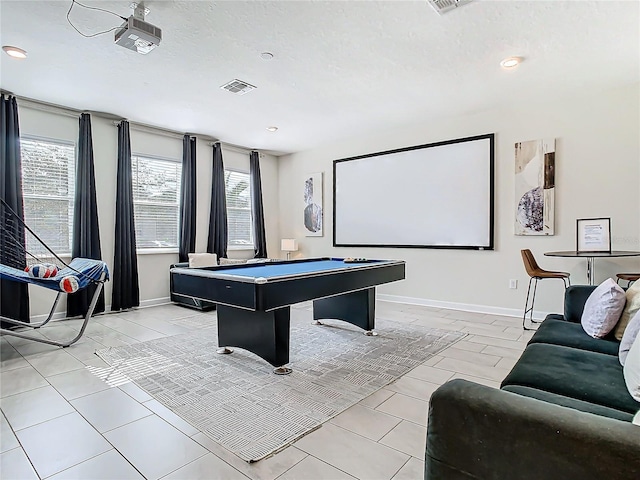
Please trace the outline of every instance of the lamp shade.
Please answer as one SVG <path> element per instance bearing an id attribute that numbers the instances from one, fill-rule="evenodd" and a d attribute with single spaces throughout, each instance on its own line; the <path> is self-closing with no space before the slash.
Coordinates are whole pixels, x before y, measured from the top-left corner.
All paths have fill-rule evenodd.
<path id="1" fill-rule="evenodd" d="M 281 250 L 289 252 L 298 250 L 298 246 L 297 241 L 296 239 L 281 239 Z"/>

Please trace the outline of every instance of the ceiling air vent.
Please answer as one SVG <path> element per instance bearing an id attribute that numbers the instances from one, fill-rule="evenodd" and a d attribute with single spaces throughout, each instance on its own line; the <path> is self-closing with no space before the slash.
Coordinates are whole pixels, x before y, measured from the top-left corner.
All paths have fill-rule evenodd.
<path id="1" fill-rule="evenodd" d="M 221 86 L 220 88 L 224 89 L 232 93 L 240 95 L 244 95 L 250 91 L 258 88 L 241 80 L 235 79 Z"/>
<path id="2" fill-rule="evenodd" d="M 456 8 L 464 5 L 469 3 L 474 0 L 427 0 L 430 5 L 441 15 L 455 9 Z"/>

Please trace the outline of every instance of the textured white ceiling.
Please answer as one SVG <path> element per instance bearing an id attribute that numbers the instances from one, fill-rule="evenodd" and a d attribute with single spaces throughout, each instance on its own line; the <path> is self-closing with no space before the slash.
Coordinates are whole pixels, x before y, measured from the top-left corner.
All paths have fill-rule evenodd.
<path id="1" fill-rule="evenodd" d="M 296 152 L 354 135 L 511 105 L 600 91 L 640 81 L 640 10 L 638 1 L 501 1 L 479 0 L 440 17 L 425 1 L 274 1 L 146 1 L 151 12 L 145 20 L 163 29 L 163 43 L 146 57 L 113 44 L 113 32 L 93 38 L 82 38 L 65 20 L 70 1 L 0 1 L 0 6 L 1 44 L 18 46 L 28 51 L 28 59 L 19 62 L 1 54 L 1 87 L 18 95 L 78 109 L 112 113 L 140 123 L 213 136 L 225 142 L 274 152 Z M 105 30 L 122 23 L 116 16 L 75 6 L 70 18 L 85 34 Z M 218 88 L 236 77 L 259 88 L 240 97 Z M 126 17 L 131 14 L 130 1 L 84 1 L 89 5 L 108 9 Z M 514 54 L 527 59 L 514 71 L 502 71 L 498 61 Z M 264 50 L 275 54 L 270 62 L 259 58 Z M 280 127 L 276 134 L 265 131 L 271 124 Z"/>

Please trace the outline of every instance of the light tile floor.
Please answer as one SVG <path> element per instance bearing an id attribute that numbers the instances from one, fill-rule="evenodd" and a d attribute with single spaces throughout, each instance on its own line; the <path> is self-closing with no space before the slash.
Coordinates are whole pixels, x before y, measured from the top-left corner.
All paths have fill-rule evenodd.
<path id="1" fill-rule="evenodd" d="M 123 313 L 98 316 L 91 320 L 84 337 L 76 345 L 63 349 L 7 336 L 0 338 L 0 475 L 3 480 L 48 478 L 53 479 L 223 479 L 296 480 L 306 479 L 417 480 L 423 478 L 428 398 L 438 386 L 452 378 L 463 378 L 494 387 L 504 378 L 520 355 L 531 335 L 520 328 L 520 318 L 488 315 L 387 302 L 377 302 L 377 317 L 423 326 L 466 332 L 467 337 L 425 362 L 392 384 L 378 391 L 274 456 L 251 465 L 224 449 L 163 406 L 134 384 L 99 377 L 109 366 L 93 353 L 96 349 L 133 343 L 186 332 L 197 327 L 199 316 L 208 315 L 173 305 L 156 306 Z M 67 337 L 80 320 L 58 322 L 35 333 L 53 338 Z M 293 306 L 295 314 L 311 316 L 310 303 Z"/>

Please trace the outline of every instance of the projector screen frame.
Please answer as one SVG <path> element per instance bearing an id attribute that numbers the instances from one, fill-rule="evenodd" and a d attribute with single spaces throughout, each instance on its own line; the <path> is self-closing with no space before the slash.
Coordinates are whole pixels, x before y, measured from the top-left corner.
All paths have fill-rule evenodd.
<path id="1" fill-rule="evenodd" d="M 382 248 L 420 248 L 466 250 L 494 250 L 494 225 L 495 211 L 494 207 L 495 199 L 495 133 L 478 135 L 400 148 L 340 159 L 333 161 L 333 226 L 333 247 Z M 337 243 L 336 220 L 337 213 L 336 198 L 336 188 L 337 184 L 336 173 L 336 168 L 339 163 L 410 151 L 450 145 L 481 140 L 489 139 L 489 152 L 487 160 L 489 186 L 488 241 L 486 245 L 446 245 L 412 244 Z"/>

